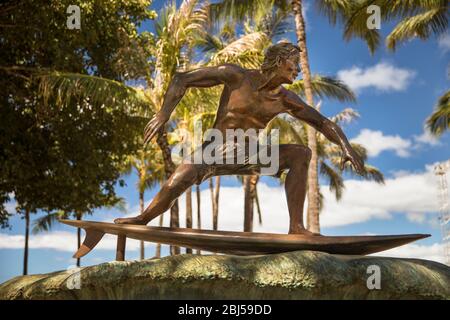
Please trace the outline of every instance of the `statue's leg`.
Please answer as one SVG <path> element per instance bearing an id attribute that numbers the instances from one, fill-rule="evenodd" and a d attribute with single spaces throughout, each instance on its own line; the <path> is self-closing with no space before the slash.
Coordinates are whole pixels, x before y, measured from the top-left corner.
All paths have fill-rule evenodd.
<path id="1" fill-rule="evenodd" d="M 114 220 L 115 223 L 122 224 L 146 224 L 169 209 L 180 195 L 198 180 L 199 171 L 203 165 L 185 164 L 181 164 L 163 185 L 150 204 L 141 215 L 129 218 L 119 218 Z"/>
<path id="2" fill-rule="evenodd" d="M 279 149 L 279 172 L 289 169 L 285 183 L 285 189 L 287 198 L 290 220 L 289 229 L 289 233 L 293 234 L 318 235 L 305 229 L 303 222 L 303 213 L 307 187 L 307 180 L 308 168 L 311 156 L 311 152 L 309 148 L 301 145 L 291 144 L 282 144 Z M 215 175 L 250 175 L 259 174 L 261 170 L 259 165 L 215 165 Z"/>
<path id="3" fill-rule="evenodd" d="M 286 178 L 285 185 L 285 189 L 287 200 L 290 219 L 289 233 L 294 234 L 317 235 L 305 229 L 303 222 L 303 217 L 304 205 L 307 188 L 307 180 L 308 168 L 311 156 L 311 150 L 305 146 L 290 144 L 285 145 L 280 145 L 279 156 L 280 154 L 280 170 L 288 169 L 289 171 Z"/>

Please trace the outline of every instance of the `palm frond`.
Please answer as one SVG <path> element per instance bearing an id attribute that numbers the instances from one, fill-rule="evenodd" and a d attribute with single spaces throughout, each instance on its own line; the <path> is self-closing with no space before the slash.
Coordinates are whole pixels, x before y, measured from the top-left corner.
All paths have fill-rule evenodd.
<path id="1" fill-rule="evenodd" d="M 80 97 L 87 99 L 89 103 L 112 110 L 120 109 L 131 115 L 136 114 L 147 116 L 149 117 L 153 112 L 150 103 L 151 100 L 147 98 L 143 90 L 131 87 L 117 81 L 100 77 L 75 73 L 55 72 L 37 74 L 34 78 L 39 82 L 39 91 L 44 100 L 44 105 L 48 105 L 48 101 L 54 97 L 57 106 L 63 106 L 69 103 L 73 100 L 79 101 Z"/>
<path id="2" fill-rule="evenodd" d="M 256 26 L 256 30 L 264 32 L 270 39 L 284 35 L 288 32 L 290 32 L 294 30 L 293 26 L 291 22 L 292 21 L 287 18 L 291 17 L 291 10 L 284 9 L 280 8 L 273 9 L 271 6 L 266 8 L 267 11 L 260 21 L 258 21 Z"/>
<path id="3" fill-rule="evenodd" d="M 321 0 L 316 2 L 316 6 L 319 12 L 328 18 L 330 23 L 333 25 L 340 21 L 343 21 L 345 18 L 354 8 L 351 1 L 345 0 Z"/>
<path id="4" fill-rule="evenodd" d="M 320 164 L 320 173 L 326 177 L 327 179 L 328 177 L 330 191 L 334 193 L 337 201 L 341 199 L 344 188 L 345 188 L 343 180 L 341 175 L 330 166 L 325 163 L 327 162 L 321 161 Z"/>
<path id="5" fill-rule="evenodd" d="M 166 90 L 169 83 L 178 68 L 186 65 L 185 56 L 183 53 L 186 47 L 192 47 L 195 43 L 199 36 L 205 33 L 204 31 L 209 19 L 207 9 L 207 3 L 201 3 L 200 5 L 198 0 L 183 0 L 178 10 L 177 10 L 175 1 L 165 8 L 163 13 L 157 23 L 158 39 L 156 46 L 156 55 L 154 78 L 155 76 L 155 93 L 162 96 Z"/>
<path id="6" fill-rule="evenodd" d="M 292 123 L 279 117 L 276 117 L 270 121 L 266 127 L 265 132 L 269 132 L 274 129 L 279 129 L 279 138 L 280 144 L 287 144 L 291 143 L 294 144 L 298 144 L 306 146 L 307 145 L 306 138 L 303 134 L 303 137 L 301 133 L 296 129 Z"/>
<path id="7" fill-rule="evenodd" d="M 32 234 L 36 234 L 43 231 L 49 231 L 56 222 L 60 219 L 65 219 L 69 216 L 67 213 L 60 211 L 52 213 L 49 213 L 33 221 Z"/>
<path id="8" fill-rule="evenodd" d="M 109 209 L 114 208 L 118 210 L 123 213 L 126 213 L 127 211 L 126 206 L 127 202 L 126 201 L 123 197 L 119 197 L 115 203 L 110 205 L 106 205 L 105 207 Z"/>
<path id="9" fill-rule="evenodd" d="M 450 90 L 440 97 L 434 111 L 431 115 L 426 121 L 426 125 L 430 132 L 436 136 L 439 136 L 446 132 L 450 126 Z"/>
<path id="10" fill-rule="evenodd" d="M 372 5 L 377 5 L 380 9 L 380 14 L 381 22 L 389 21 L 400 18 L 400 22 L 389 36 L 387 40 L 387 45 L 393 51 L 398 41 L 404 41 L 416 36 L 426 38 L 432 33 L 439 34 L 443 32 L 444 27 L 447 28 L 449 4 L 447 0 L 378 0 L 359 0 L 357 1 L 348 1 L 352 6 L 347 7 L 348 11 L 339 11 L 338 15 L 344 23 L 344 37 L 347 41 L 355 37 L 360 38 L 366 42 L 372 54 L 379 47 L 381 38 L 378 30 L 367 28 L 367 19 L 368 17 L 367 8 Z M 323 0 L 319 2 L 329 2 Z"/>
<path id="11" fill-rule="evenodd" d="M 250 1 L 246 0 L 221 0 L 220 2 L 212 3 L 210 6 L 210 15 L 212 21 L 229 21 L 229 20 L 241 22 L 247 19 L 251 19 L 253 20 L 263 16 L 267 9 L 268 8 L 272 8 L 275 0 L 254 0 Z"/>
<path id="12" fill-rule="evenodd" d="M 221 50 L 225 47 L 225 45 L 221 40 L 220 38 L 214 35 L 207 33 L 205 33 L 205 34 L 201 36 L 197 36 L 194 44 L 204 53 L 207 54 L 212 54 Z"/>
<path id="13" fill-rule="evenodd" d="M 362 145 L 357 143 L 351 142 L 350 144 L 357 154 L 361 157 L 363 161 L 366 161 L 368 156 L 367 151 L 367 149 Z"/>
<path id="14" fill-rule="evenodd" d="M 355 110 L 351 108 L 346 108 L 334 116 L 329 119 L 332 121 L 338 124 L 345 123 L 349 123 L 353 121 L 355 119 L 359 118 L 359 113 Z"/>
<path id="15" fill-rule="evenodd" d="M 439 35 L 445 32 L 448 27 L 448 8 L 442 7 L 444 8 L 435 8 L 400 21 L 388 36 L 386 40 L 387 47 L 393 51 L 395 50 L 398 42 L 403 42 L 416 37 L 424 40 L 429 38 L 431 34 Z"/>
<path id="16" fill-rule="evenodd" d="M 338 79 L 325 76 L 318 75 L 314 75 L 311 80 L 313 94 L 318 97 L 323 98 L 335 99 L 342 102 L 355 102 L 356 98 L 355 93 L 345 83 Z M 299 95 L 304 95 L 304 84 L 303 80 L 297 80 L 293 84 L 286 86 L 288 89 L 293 91 Z"/>
<path id="17" fill-rule="evenodd" d="M 188 128 L 190 132 L 194 132 L 194 128 L 197 122 L 201 120 L 203 134 L 207 129 L 212 128 L 212 127 L 215 120 L 216 114 L 215 112 L 204 112 L 196 114 L 190 119 L 190 120 L 188 124 Z"/>
<path id="18" fill-rule="evenodd" d="M 212 56 L 209 64 L 232 63 L 240 64 L 241 66 L 249 68 L 258 68 L 263 60 L 263 49 L 269 45 L 270 43 L 269 39 L 265 33 L 261 32 L 254 32 L 243 36 L 229 44 Z"/>
<path id="19" fill-rule="evenodd" d="M 325 147 L 325 152 L 327 159 L 331 161 L 331 162 L 335 167 L 339 167 L 342 155 L 342 151 L 340 147 L 334 144 L 327 143 Z M 351 142 L 350 144 L 357 154 L 360 156 L 363 161 L 367 161 L 367 150 L 363 145 L 356 143 Z M 344 170 L 345 172 L 353 174 L 353 167 L 348 163 L 345 164 Z"/>
<path id="20" fill-rule="evenodd" d="M 339 23 L 344 24 L 344 31 L 343 36 L 346 41 L 356 37 L 366 42 L 370 52 L 373 54 L 380 44 L 380 35 L 377 29 L 369 29 L 367 26 L 367 8 L 372 4 L 380 5 L 384 4 L 387 0 L 361 0 L 357 1 L 337 0 L 321 0 L 316 2 L 319 11 L 327 17 L 332 25 Z M 381 12 L 389 11 L 386 9 Z"/>
<path id="21" fill-rule="evenodd" d="M 385 183 L 384 178 L 384 176 L 380 170 L 373 166 L 369 165 L 365 165 L 364 168 L 365 170 L 364 179 L 374 181 L 378 183 L 383 184 Z"/>

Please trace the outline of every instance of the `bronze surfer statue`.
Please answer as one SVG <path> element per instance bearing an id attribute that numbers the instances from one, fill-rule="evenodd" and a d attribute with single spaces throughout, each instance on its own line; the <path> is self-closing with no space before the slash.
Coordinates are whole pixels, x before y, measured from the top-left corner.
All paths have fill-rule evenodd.
<path id="1" fill-rule="evenodd" d="M 226 129 L 262 129 L 277 115 L 286 113 L 312 126 L 329 140 L 342 148 L 343 155 L 342 164 L 349 160 L 360 176 L 364 173 L 364 163 L 360 156 L 354 151 L 340 127 L 322 115 L 314 108 L 305 103 L 297 94 L 284 88 L 282 84 L 291 84 L 296 78 L 299 72 L 300 47 L 287 42 L 282 42 L 268 47 L 260 70 L 246 69 L 234 64 L 228 64 L 212 67 L 206 67 L 181 73 L 176 73 L 166 92 L 162 108 L 147 124 L 144 134 L 144 143 L 148 143 L 165 124 L 188 88 L 194 87 L 201 88 L 224 85 L 213 128 L 225 133 Z M 260 171 L 258 165 L 182 163 L 163 185 L 150 204 L 141 215 L 129 218 L 118 218 L 114 222 L 118 224 L 137 224 L 144 225 L 165 212 L 184 191 L 192 185 L 201 182 L 208 177 L 217 175 L 256 174 Z M 293 144 L 281 144 L 279 148 L 279 171 L 288 170 L 285 186 L 290 220 L 289 233 L 311 235 L 303 226 L 303 211 L 305 199 L 308 167 L 312 151 L 305 146 Z"/>

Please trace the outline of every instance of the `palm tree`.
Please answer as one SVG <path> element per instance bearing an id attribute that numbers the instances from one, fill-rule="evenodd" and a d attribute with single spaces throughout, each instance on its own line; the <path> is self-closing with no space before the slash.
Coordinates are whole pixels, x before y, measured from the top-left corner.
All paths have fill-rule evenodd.
<path id="1" fill-rule="evenodd" d="M 431 133 L 435 135 L 435 136 L 439 136 L 443 134 L 443 133 L 447 131 L 450 125 L 450 89 L 439 99 L 434 111 L 431 116 L 427 119 L 426 124 Z"/>
<path id="2" fill-rule="evenodd" d="M 253 232 L 254 209 L 255 203 L 259 214 L 259 223 L 262 224 L 261 215 L 257 194 L 257 184 L 259 181 L 259 175 L 248 175 L 242 177 L 242 181 L 244 188 L 244 225 L 243 232 Z"/>
<path id="3" fill-rule="evenodd" d="M 219 208 L 219 204 L 220 186 L 221 180 L 220 176 L 216 176 L 215 178 L 214 189 L 213 188 L 212 178 L 210 184 L 212 201 L 213 217 L 213 230 L 218 230 L 218 226 Z"/>
<path id="4" fill-rule="evenodd" d="M 197 229 L 201 229 L 201 197 L 200 186 L 198 185 L 196 185 L 196 191 L 197 209 Z M 201 250 L 197 250 L 196 252 L 197 254 L 201 254 Z"/>
<path id="5" fill-rule="evenodd" d="M 206 17 L 204 9 L 204 5 L 199 5 L 199 0 L 184 0 L 177 9 L 175 0 L 162 11 L 156 25 L 156 32 L 158 41 L 156 43 L 155 79 L 152 89 L 152 95 L 157 111 L 162 106 L 164 94 L 176 71 L 184 68 L 186 62 L 187 52 L 197 33 L 201 32 L 206 21 Z M 163 128 L 157 138 L 157 142 L 162 151 L 166 172 L 168 178 L 175 170 L 175 166 L 170 156 L 170 149 L 167 139 L 167 133 L 165 128 Z M 178 208 L 177 200 L 171 208 L 171 220 L 170 225 L 173 227 L 179 227 Z M 179 254 L 179 248 L 175 247 L 171 247 L 171 254 Z"/>
<path id="6" fill-rule="evenodd" d="M 23 268 L 23 275 L 27 275 L 28 273 L 28 267 L 29 247 L 29 237 L 30 217 L 30 210 L 27 206 L 23 209 L 25 221 L 25 242 L 24 249 Z"/>

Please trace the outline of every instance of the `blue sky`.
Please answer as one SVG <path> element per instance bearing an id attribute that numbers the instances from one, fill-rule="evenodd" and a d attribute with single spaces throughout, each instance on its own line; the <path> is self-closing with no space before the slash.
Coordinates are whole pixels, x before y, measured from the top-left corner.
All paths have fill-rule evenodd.
<path id="1" fill-rule="evenodd" d="M 326 100 L 322 102 L 322 112 L 329 117 L 347 107 L 355 108 L 361 116 L 358 120 L 342 127 L 348 137 L 365 145 L 369 151 L 369 163 L 379 168 L 385 175 L 387 185 L 381 186 L 349 177 L 346 181 L 346 191 L 341 202 L 336 203 L 324 184 L 323 189 L 326 199 L 324 212 L 321 216 L 322 233 L 330 235 L 424 233 L 431 233 L 432 237 L 383 254 L 388 256 L 417 257 L 442 261 L 437 205 L 437 181 L 432 171 L 433 164 L 450 158 L 450 135 L 446 134 L 438 140 L 430 139 L 424 132 L 424 121 L 431 112 L 438 99 L 449 87 L 449 76 L 450 38 L 449 34 L 440 39 L 432 39 L 426 42 L 414 40 L 400 46 L 395 53 L 389 52 L 383 47 L 372 56 L 363 42 L 356 40 L 344 42 L 339 28 L 330 26 L 325 18 L 319 16 L 313 7 L 306 7 L 309 57 L 312 72 L 324 75 L 338 76 L 357 91 L 357 103 L 347 104 Z M 58 225 L 51 232 L 32 236 L 29 263 L 29 274 L 42 273 L 65 269 L 76 263 L 71 257 L 76 247 L 75 229 Z M 255 231 L 287 232 L 287 210 L 283 190 L 275 179 L 264 177 L 258 187 L 262 204 L 264 225 L 259 227 L 255 221 Z M 11 220 L 12 230 L 0 230 L 0 282 L 21 274 L 22 270 L 24 222 L 15 215 Z M 224 180 L 221 193 L 219 228 L 230 230 L 241 230 L 243 211 L 243 194 L 238 181 L 233 176 Z M 114 238 L 102 240 L 101 246 L 81 261 L 83 266 L 114 260 Z M 136 175 L 126 177 L 127 187 L 117 189 L 118 194 L 126 199 L 129 215 L 137 212 Z M 210 207 L 208 190 L 202 184 L 202 210 L 206 229 L 210 226 Z M 124 214 L 113 210 L 100 209 L 87 219 L 109 221 Z M 138 259 L 137 243 L 130 240 L 126 259 Z M 146 247 L 146 257 L 154 255 L 154 244 L 148 243 Z M 157 189 L 145 192 L 146 200 L 152 199 Z M 391 29 L 391 25 L 383 24 L 381 30 L 384 35 Z M 155 1 L 154 8 L 158 10 L 164 1 Z M 294 33 L 285 36 L 294 42 Z M 150 21 L 142 29 L 152 29 Z M 163 246 L 163 254 L 167 254 L 167 247 Z"/>

